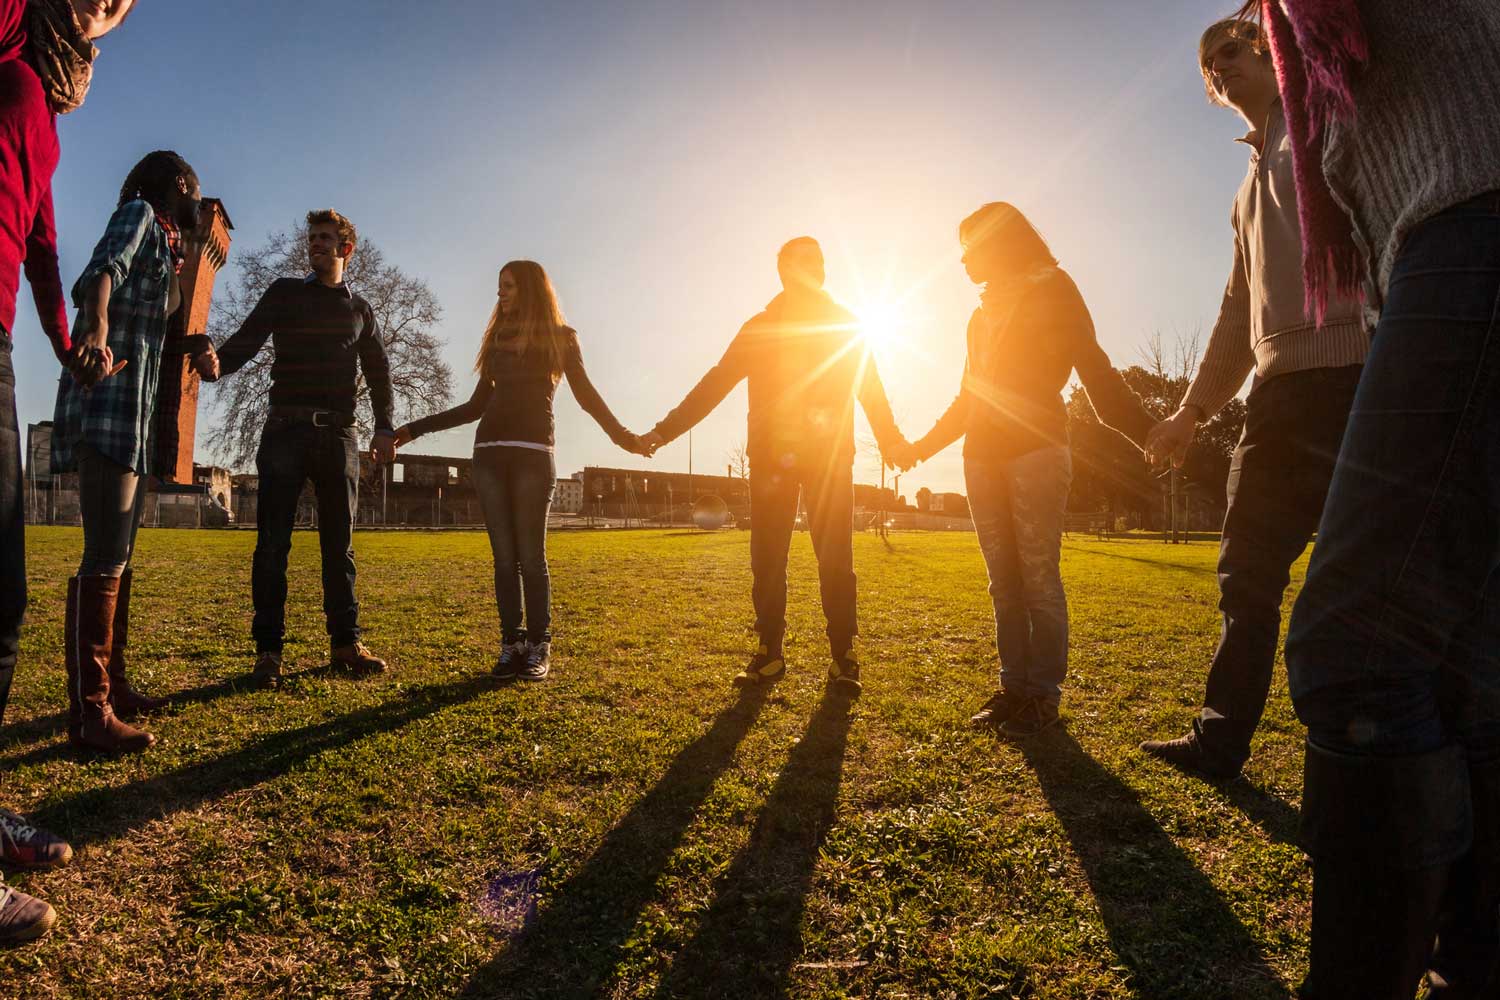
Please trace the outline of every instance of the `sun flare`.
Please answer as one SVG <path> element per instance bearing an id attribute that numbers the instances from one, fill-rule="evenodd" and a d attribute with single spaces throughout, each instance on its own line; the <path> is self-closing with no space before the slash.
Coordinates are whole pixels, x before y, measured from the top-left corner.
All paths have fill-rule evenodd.
<path id="1" fill-rule="evenodd" d="M 861 303 L 855 310 L 860 320 L 862 332 L 871 349 L 883 354 L 888 354 L 906 342 L 910 335 L 909 326 L 912 319 L 900 303 L 887 300 L 869 300 Z"/>

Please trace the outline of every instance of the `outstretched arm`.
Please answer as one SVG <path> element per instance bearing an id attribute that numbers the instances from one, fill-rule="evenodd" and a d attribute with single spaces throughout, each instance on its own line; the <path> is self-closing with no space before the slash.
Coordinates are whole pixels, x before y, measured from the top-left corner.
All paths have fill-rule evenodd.
<path id="1" fill-rule="evenodd" d="M 68 364 L 71 346 L 67 321 L 66 306 L 59 270 L 52 196 L 49 183 L 27 236 L 24 263 L 24 271 L 32 290 L 34 302 L 41 325 L 51 343 L 55 355 L 62 364 Z"/>
<path id="2" fill-rule="evenodd" d="M 858 389 L 858 397 L 883 455 L 895 460 L 907 455 L 910 445 L 897 426 L 889 400 L 878 372 L 873 353 L 863 346 L 862 373 Z"/>
<path id="3" fill-rule="evenodd" d="M 581 350 L 576 334 L 569 335 L 565 350 L 566 358 L 564 372 L 571 391 L 583 410 L 593 418 L 617 446 L 629 451 L 638 451 L 640 446 L 637 437 L 626 429 L 614 416 L 586 372 L 581 355 Z"/>
<path id="4" fill-rule="evenodd" d="M 423 435 L 464 425 L 481 418 L 493 391 L 493 382 L 481 373 L 480 377 L 473 393 L 468 400 L 449 409 L 410 422 L 397 429 L 398 444 L 403 445 Z"/>
<path id="5" fill-rule="evenodd" d="M 272 334 L 276 323 L 278 293 L 275 285 L 266 290 L 236 332 L 216 348 L 218 367 L 216 378 L 235 373 L 256 356 Z M 207 374 L 200 372 L 207 379 Z"/>
<path id="6" fill-rule="evenodd" d="M 924 462 L 951 444 L 965 433 L 973 401 L 969 381 L 969 371 L 966 363 L 959 392 L 946 410 L 938 419 L 931 430 L 913 444 L 914 459 Z"/>
<path id="7" fill-rule="evenodd" d="M 743 328 L 732 341 L 718 364 L 708 371 L 677 407 L 658 423 L 647 437 L 648 441 L 654 436 L 659 444 L 666 443 L 687 432 L 711 412 L 748 373 L 746 333 Z"/>
<path id="8" fill-rule="evenodd" d="M 1097 342 L 1092 321 L 1079 298 L 1080 312 L 1071 320 L 1070 329 L 1065 332 L 1074 345 L 1073 362 L 1090 402 L 1100 422 L 1125 436 L 1138 448 L 1144 451 L 1149 433 L 1158 419 L 1146 409 L 1137 395 L 1133 392 Z"/>

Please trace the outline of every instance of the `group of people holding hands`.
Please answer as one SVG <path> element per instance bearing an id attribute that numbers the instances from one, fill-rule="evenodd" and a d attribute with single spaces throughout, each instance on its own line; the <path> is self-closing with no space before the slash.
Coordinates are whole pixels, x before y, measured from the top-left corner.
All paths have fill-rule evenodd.
<path id="1" fill-rule="evenodd" d="M 1206 354 L 1176 414 L 1148 412 L 1102 352 L 1082 293 L 1025 214 L 1006 201 L 983 204 L 958 225 L 963 268 L 982 291 L 966 332 L 967 357 L 956 397 L 932 428 L 913 442 L 901 434 L 856 317 L 825 292 L 822 248 L 809 236 L 788 241 L 775 258 L 782 290 L 732 338 L 721 359 L 653 429 L 637 436 L 617 421 L 585 371 L 578 333 L 566 325 L 545 269 L 528 259 L 505 263 L 477 354 L 475 392 L 457 407 L 396 426 L 386 354 L 372 309 L 342 278 L 358 243 L 354 224 L 333 209 L 308 213 L 308 274 L 275 280 L 233 336 L 186 345 L 204 380 L 230 376 L 274 343 L 268 418 L 257 457 L 260 498 L 252 579 L 256 681 L 275 686 L 282 675 L 286 570 L 298 495 L 310 479 L 318 501 L 325 615 L 333 662 L 361 674 L 386 669 L 361 640 L 351 540 L 360 450 L 354 431 L 357 377 L 364 375 L 374 413 L 373 458 L 386 463 L 418 436 L 476 421 L 473 474 L 492 548 L 500 631 L 495 676 L 537 682 L 550 673 L 552 627 L 545 536 L 555 477 L 553 401 L 560 380 L 620 448 L 648 456 L 705 418 L 740 381 L 747 381 L 755 649 L 733 682 L 757 687 L 784 676 L 788 549 L 801 497 L 818 565 L 834 692 L 852 697 L 862 689 L 852 545 L 854 405 L 862 406 L 887 462 L 908 469 L 963 437 L 966 486 L 994 609 L 1000 679 L 971 722 L 1018 740 L 1056 724 L 1068 660 L 1068 613 L 1059 555 L 1072 469 L 1062 391 L 1076 373 L 1098 415 L 1158 464 L 1181 461 L 1196 431 L 1255 377 L 1230 474 L 1219 565 L 1223 625 L 1201 708 L 1184 737 L 1143 742 L 1142 751 L 1209 780 L 1239 776 L 1270 690 L 1290 569 L 1318 535 L 1285 646 L 1292 701 L 1307 728 L 1302 838 L 1314 864 L 1311 964 L 1303 996 L 1410 999 L 1425 976 L 1434 997 L 1491 997 L 1500 991 L 1500 247 L 1500 5 L 1462 0 L 1419 10 L 1395 0 L 1264 0 L 1208 27 L 1197 52 L 1207 97 L 1244 118 L 1250 166 L 1232 205 L 1233 266 Z M 176 276 L 201 197 L 197 175 L 179 155 L 158 150 L 130 172 L 107 230 L 72 290 L 79 316 L 70 341 L 57 273 L 49 188 L 7 173 L 0 241 L 0 389 L 11 399 L 0 439 L 4 600 L 0 602 L 0 712 L 8 689 L 25 596 L 16 427 L 8 340 L 21 261 L 61 363 L 53 445 L 56 468 L 77 468 L 85 544 L 66 604 L 70 742 L 94 752 L 141 751 L 154 739 L 126 720 L 162 704 L 130 687 L 125 664 L 133 545 L 151 464 L 151 428 L 168 319 L 180 301 Z M 57 160 L 52 114 L 67 111 L 55 58 L 37 52 L 49 24 L 94 39 L 125 18 L 130 0 L 0 1 L 0 110 L 10 154 L 45 180 Z M 8 864 L 64 864 L 71 852 L 59 838 L 0 811 L 0 850 Z M 10 888 L 0 890 L 0 942 L 35 937 L 52 924 L 50 906 Z"/>

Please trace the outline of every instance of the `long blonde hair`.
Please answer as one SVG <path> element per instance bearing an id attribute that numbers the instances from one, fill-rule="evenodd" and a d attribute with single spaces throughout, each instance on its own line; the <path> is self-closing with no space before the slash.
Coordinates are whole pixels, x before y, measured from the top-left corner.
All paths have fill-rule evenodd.
<path id="1" fill-rule="evenodd" d="M 517 330 L 523 354 L 538 349 L 543 351 L 554 380 L 561 376 L 565 363 L 564 320 L 552 283 L 540 264 L 529 260 L 512 260 L 501 268 L 500 275 L 509 272 L 517 285 L 516 299 L 511 314 L 503 315 L 498 300 L 487 324 L 475 364 L 475 370 L 485 375 L 491 374 L 487 369 L 497 356 L 495 352 L 502 331 Z"/>

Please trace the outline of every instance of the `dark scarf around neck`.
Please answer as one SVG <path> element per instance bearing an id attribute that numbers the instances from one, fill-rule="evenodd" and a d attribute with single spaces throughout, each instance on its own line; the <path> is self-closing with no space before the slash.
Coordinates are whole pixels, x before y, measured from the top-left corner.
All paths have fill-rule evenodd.
<path id="1" fill-rule="evenodd" d="M 29 0 L 26 17 L 30 60 L 43 85 L 50 110 L 55 114 L 65 114 L 81 106 L 87 94 L 91 80 L 93 62 L 99 51 L 84 36 L 69 0 Z"/>

